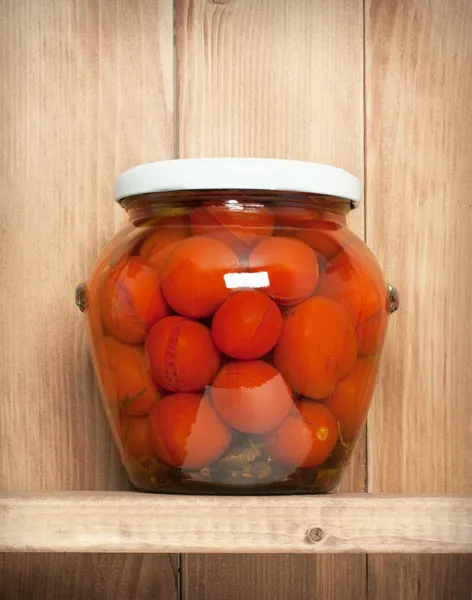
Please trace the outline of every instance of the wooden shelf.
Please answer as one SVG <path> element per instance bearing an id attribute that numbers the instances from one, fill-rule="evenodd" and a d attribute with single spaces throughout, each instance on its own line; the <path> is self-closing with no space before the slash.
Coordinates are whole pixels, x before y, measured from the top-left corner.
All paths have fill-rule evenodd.
<path id="1" fill-rule="evenodd" d="M 38 494 L 0 494 L 0 552 L 114 552 L 172 553 L 177 552 L 214 553 L 472 553 L 472 496 L 436 495 L 395 495 L 345 494 L 311 497 L 219 497 L 171 496 L 113 492 L 61 492 Z"/>

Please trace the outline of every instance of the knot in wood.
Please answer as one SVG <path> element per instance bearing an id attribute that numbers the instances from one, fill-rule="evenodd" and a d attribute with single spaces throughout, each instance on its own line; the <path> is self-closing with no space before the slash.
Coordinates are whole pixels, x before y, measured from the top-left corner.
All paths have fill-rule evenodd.
<path id="1" fill-rule="evenodd" d="M 323 539 L 325 534 L 324 533 L 322 529 L 318 527 L 314 527 L 314 528 L 309 529 L 306 534 L 306 540 L 310 543 L 314 544 L 319 542 Z"/>

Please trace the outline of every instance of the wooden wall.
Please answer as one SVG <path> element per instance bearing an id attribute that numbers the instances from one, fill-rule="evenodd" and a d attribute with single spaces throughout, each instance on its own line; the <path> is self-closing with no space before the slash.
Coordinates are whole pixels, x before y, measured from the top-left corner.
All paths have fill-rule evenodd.
<path id="1" fill-rule="evenodd" d="M 0 349 L 0 490 L 127 489 L 128 483 L 113 445 L 99 404 L 85 344 L 82 317 L 73 304 L 74 285 L 85 278 L 97 252 L 124 221 L 110 194 L 115 174 L 136 163 L 178 156 L 264 156 L 329 162 L 360 175 L 365 185 L 364 205 L 351 216 L 352 229 L 366 239 L 401 294 L 402 310 L 392 319 L 380 381 L 365 440 L 360 444 L 343 486 L 343 491 L 472 493 L 472 410 L 471 254 L 469 237 L 472 227 L 472 2 L 466 0 L 175 0 L 0 0 Z M 352 556 L 192 556 L 184 557 L 185 600 L 467 600 L 472 596 L 472 557 Z M 176 556 L 90 555 L 5 555 L 0 558 L 0 600 L 70 598 L 171 600 L 175 595 Z"/>

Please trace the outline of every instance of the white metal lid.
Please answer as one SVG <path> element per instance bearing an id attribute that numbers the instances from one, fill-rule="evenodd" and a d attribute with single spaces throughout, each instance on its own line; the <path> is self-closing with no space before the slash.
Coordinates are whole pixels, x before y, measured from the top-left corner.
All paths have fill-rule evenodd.
<path id="1" fill-rule="evenodd" d="M 300 192 L 334 196 L 350 200 L 354 207 L 358 205 L 361 197 L 361 181 L 347 171 L 331 166 L 310 162 L 274 159 L 244 158 L 199 158 L 197 159 L 177 159 L 143 164 L 130 169 L 118 176 L 115 185 L 115 197 L 118 202 L 127 197 L 143 194 L 182 190 L 242 189 L 253 190 L 272 190 Z"/>

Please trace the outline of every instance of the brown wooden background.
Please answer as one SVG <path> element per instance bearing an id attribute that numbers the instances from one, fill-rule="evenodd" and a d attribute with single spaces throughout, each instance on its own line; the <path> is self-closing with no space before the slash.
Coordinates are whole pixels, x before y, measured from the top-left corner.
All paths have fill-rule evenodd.
<path id="1" fill-rule="evenodd" d="M 366 441 L 360 445 L 342 490 L 382 492 L 472 492 L 472 328 L 470 319 L 472 288 L 472 2 L 466 0 L 175 0 L 0 0 L 0 490 L 127 489 L 128 484 L 102 415 L 85 345 L 82 319 L 73 302 L 74 286 L 85 278 L 98 251 L 123 222 L 122 211 L 113 204 L 111 190 L 115 174 L 139 162 L 181 156 L 265 156 L 330 162 L 362 176 L 365 186 L 364 206 L 351 216 L 351 224 L 377 254 L 389 281 L 399 286 L 402 310 L 392 319 L 376 401 L 370 417 Z M 184 556 L 185 600 L 469 600 L 472 596 L 472 557 L 462 556 Z M 5 555 L 0 558 L 0 599 L 133 599 L 173 600 L 176 556 L 124 555 Z"/>

